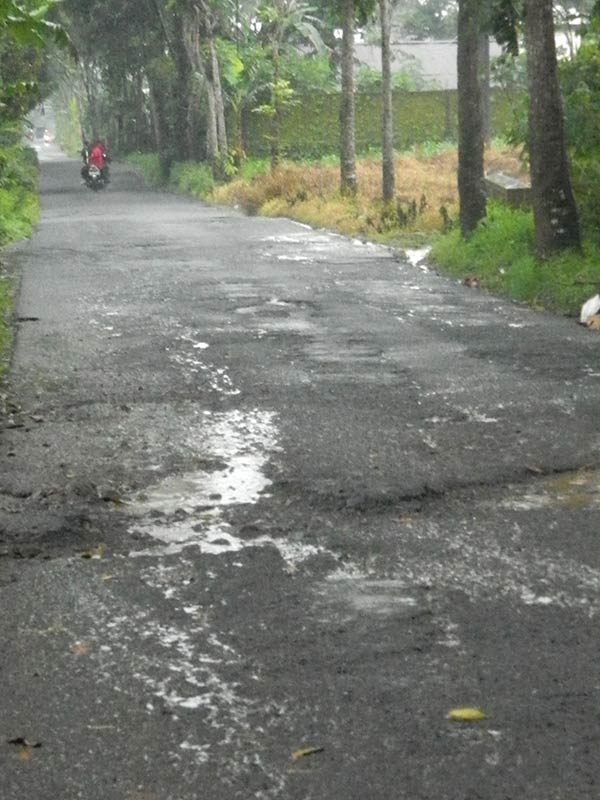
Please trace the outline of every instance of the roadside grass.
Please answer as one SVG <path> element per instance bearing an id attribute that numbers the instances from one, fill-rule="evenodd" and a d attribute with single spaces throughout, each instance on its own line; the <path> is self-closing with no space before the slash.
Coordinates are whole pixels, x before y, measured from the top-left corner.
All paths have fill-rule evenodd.
<path id="1" fill-rule="evenodd" d="M 527 303 L 533 307 L 568 315 L 578 315 L 581 304 L 600 289 L 600 248 L 590 240 L 586 240 L 583 255 L 569 250 L 542 262 L 535 257 L 533 216 L 531 211 L 511 209 L 501 204 L 489 203 L 487 217 L 467 241 L 462 240 L 457 229 L 435 240 L 430 255 L 432 262 L 445 272 L 459 279 L 470 277 L 477 278 L 484 289 Z"/>
<path id="2" fill-rule="evenodd" d="M 17 146 L 7 147 L 0 147 L 0 247 L 4 246 L 29 236 L 39 217 L 39 200 L 37 188 L 37 159 L 34 151 Z M 13 311 L 15 282 L 13 278 L 6 274 L 6 269 L 0 260 L 0 380 L 7 370 L 12 342 L 11 316 Z"/>
<path id="3" fill-rule="evenodd" d="M 355 198 L 342 197 L 339 190 L 339 168 L 337 159 L 327 158 L 299 163 L 285 162 L 273 173 L 263 169 L 249 175 L 243 173 L 228 183 L 216 186 L 213 192 L 203 198 L 214 203 L 238 206 L 247 213 L 271 216 L 284 216 L 315 226 L 328 228 L 350 236 L 359 236 L 392 245 L 409 245 L 423 242 L 452 225 L 458 214 L 458 199 L 456 183 L 457 157 L 456 147 L 447 143 L 414 148 L 396 158 L 396 202 L 391 206 L 385 206 L 381 199 L 381 155 L 375 152 L 358 160 L 357 171 L 359 190 Z M 507 146 L 496 144 L 486 154 L 487 170 L 502 169 L 513 174 L 521 172 L 522 167 L 516 153 Z"/>
<path id="4" fill-rule="evenodd" d="M 10 323 L 14 305 L 14 281 L 8 276 L 3 273 L 2 267 L 0 264 L 0 382 L 4 377 L 9 367 L 13 338 L 12 328 Z"/>
<path id="5" fill-rule="evenodd" d="M 160 166 L 159 156 L 154 153 L 129 153 L 125 160 L 141 175 L 148 186 L 152 188 L 160 188 L 163 184 L 163 179 Z"/>
<path id="6" fill-rule="evenodd" d="M 173 164 L 169 179 L 169 186 L 177 191 L 189 194 L 197 198 L 202 199 L 210 195 L 214 188 L 215 184 L 210 167 L 206 164 L 191 162 L 181 162 Z"/>

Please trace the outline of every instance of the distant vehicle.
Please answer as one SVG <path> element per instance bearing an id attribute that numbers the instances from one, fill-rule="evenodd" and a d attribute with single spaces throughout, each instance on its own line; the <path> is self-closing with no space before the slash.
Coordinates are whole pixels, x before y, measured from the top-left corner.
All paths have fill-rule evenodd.
<path id="1" fill-rule="evenodd" d="M 41 126 L 42 127 L 35 127 L 34 131 L 35 139 L 38 140 L 43 140 L 46 133 L 47 133 L 47 129 L 45 127 Z"/>
<path id="2" fill-rule="evenodd" d="M 46 143 L 50 143 L 54 140 L 52 136 L 48 130 L 45 130 L 44 134 L 43 135 L 43 141 Z"/>

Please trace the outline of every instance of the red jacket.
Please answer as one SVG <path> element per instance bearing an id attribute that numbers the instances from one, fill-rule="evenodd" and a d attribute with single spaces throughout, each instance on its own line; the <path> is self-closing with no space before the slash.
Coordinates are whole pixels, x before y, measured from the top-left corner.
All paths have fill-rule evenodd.
<path id="1" fill-rule="evenodd" d="M 88 161 L 88 166 L 96 165 L 101 171 L 104 167 L 104 163 L 105 159 L 103 148 L 99 145 L 95 145 L 92 149 L 89 156 Z"/>

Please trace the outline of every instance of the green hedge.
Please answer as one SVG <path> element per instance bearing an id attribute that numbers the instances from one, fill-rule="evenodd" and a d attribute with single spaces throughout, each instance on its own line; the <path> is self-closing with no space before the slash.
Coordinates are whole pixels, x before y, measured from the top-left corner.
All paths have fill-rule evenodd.
<path id="1" fill-rule="evenodd" d="M 293 104 L 284 110 L 281 131 L 281 151 L 288 158 L 315 158 L 339 151 L 339 121 L 340 95 L 336 93 L 313 93 L 296 97 Z M 394 145 L 399 150 L 430 141 L 457 140 L 457 93 L 453 91 L 436 91 L 412 92 L 399 91 L 394 93 Z M 381 126 L 382 110 L 380 93 L 358 93 L 356 97 L 356 149 L 361 154 L 381 147 Z M 269 121 L 254 112 L 245 117 L 246 149 L 248 156 L 261 157 L 269 154 Z M 492 135 L 502 135 L 512 118 L 509 102 L 503 93 L 492 93 Z"/>

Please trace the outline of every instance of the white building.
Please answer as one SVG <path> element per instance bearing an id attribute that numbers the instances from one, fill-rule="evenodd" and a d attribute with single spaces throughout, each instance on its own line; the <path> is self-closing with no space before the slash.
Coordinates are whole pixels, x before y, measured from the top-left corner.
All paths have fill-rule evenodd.
<path id="1" fill-rule="evenodd" d="M 414 62 L 420 73 L 427 82 L 433 84 L 432 88 L 447 89 L 457 89 L 457 40 L 410 40 L 393 42 L 392 47 L 393 58 L 392 65 L 392 72 L 401 72 L 408 59 Z M 371 45 L 363 43 L 355 43 L 355 56 L 358 63 L 377 70 L 381 70 L 381 48 L 377 45 Z M 490 45 L 491 58 L 499 56 L 502 52 L 501 48 L 495 41 L 491 40 Z"/>

